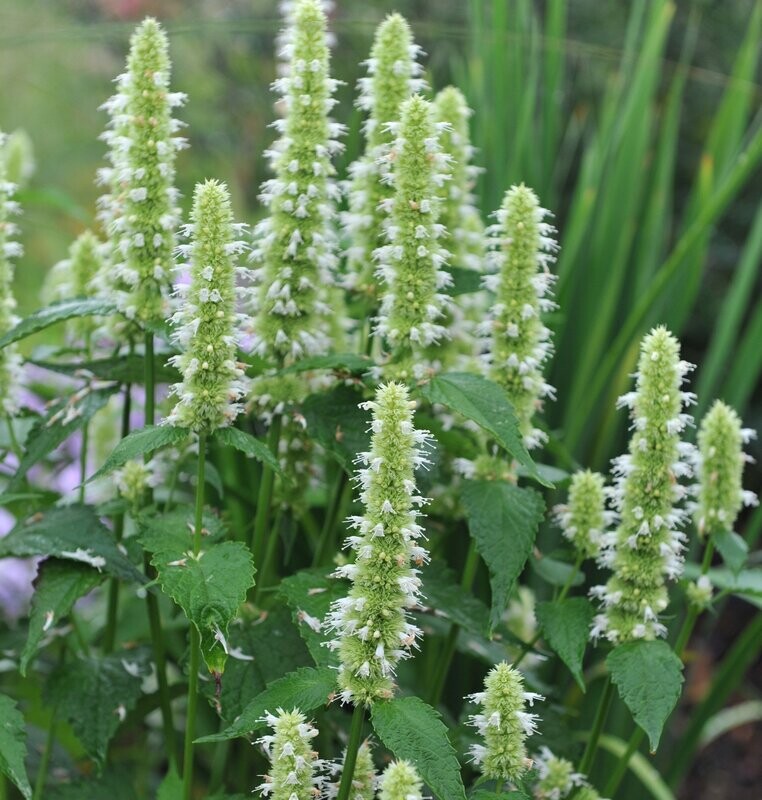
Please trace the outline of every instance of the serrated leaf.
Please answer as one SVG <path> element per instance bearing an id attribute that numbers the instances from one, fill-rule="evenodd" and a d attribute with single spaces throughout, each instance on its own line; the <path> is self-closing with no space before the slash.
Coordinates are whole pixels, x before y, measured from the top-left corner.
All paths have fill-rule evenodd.
<path id="1" fill-rule="evenodd" d="M 533 490 L 498 481 L 465 481 L 462 492 L 470 534 L 474 538 L 477 549 L 489 569 L 492 600 L 490 623 L 493 628 L 500 620 L 515 582 L 521 573 L 532 550 L 539 524 L 544 515 L 545 505 L 541 496 Z"/>
<path id="2" fill-rule="evenodd" d="M 233 447 L 246 455 L 266 464 L 277 474 L 283 473 L 278 460 L 265 443 L 264 443 L 245 431 L 232 427 L 217 429 L 212 438 L 224 445 Z"/>
<path id="3" fill-rule="evenodd" d="M 115 305 L 103 299 L 97 298 L 73 298 L 59 301 L 36 311 L 20 321 L 16 326 L 0 338 L 0 350 L 12 343 L 27 337 L 56 323 L 77 317 L 92 316 L 107 316 L 117 312 Z"/>
<path id="4" fill-rule="evenodd" d="M 28 779 L 24 762 L 27 754 L 25 722 L 23 716 L 16 706 L 15 702 L 10 697 L 0 694 L 0 772 L 8 777 L 16 786 L 26 800 L 30 800 L 32 792 Z"/>
<path id="5" fill-rule="evenodd" d="M 714 542 L 724 562 L 734 574 L 738 574 L 745 564 L 748 557 L 749 549 L 745 540 L 735 532 L 727 530 L 722 530 L 713 534 Z"/>
<path id="6" fill-rule="evenodd" d="M 254 567 L 251 553 L 243 542 L 205 543 L 198 557 L 194 557 L 191 551 L 178 548 L 171 542 L 154 552 L 151 562 L 156 569 L 161 588 L 182 608 L 190 622 L 196 626 L 201 638 L 201 652 L 210 672 L 220 676 L 225 670 L 228 626 L 235 617 L 249 590 L 254 584 Z"/>
<path id="7" fill-rule="evenodd" d="M 59 715 L 67 720 L 90 757 L 100 766 L 105 762 L 108 744 L 126 715 L 135 705 L 140 696 L 143 678 L 151 671 L 141 653 L 115 653 L 101 658 L 82 658 L 65 663 L 53 673 L 45 690 L 46 699 L 56 710 Z"/>
<path id="8" fill-rule="evenodd" d="M 145 358 L 141 355 L 132 353 L 112 358 L 97 359 L 81 362 L 56 362 L 30 359 L 30 363 L 53 372 L 76 377 L 80 376 L 95 377 L 101 380 L 114 381 L 119 383 L 143 385 L 145 378 Z M 181 376 L 177 368 L 167 363 L 167 354 L 163 353 L 154 357 L 154 380 L 158 383 L 175 383 L 179 381 Z"/>
<path id="9" fill-rule="evenodd" d="M 149 454 L 161 448 L 179 444 L 187 439 L 189 435 L 189 430 L 169 425 L 162 425 L 158 426 L 148 426 L 131 432 L 117 444 L 100 469 L 89 478 L 88 483 L 112 472 L 130 461 Z"/>
<path id="10" fill-rule="evenodd" d="M 35 515 L 28 521 L 19 522 L 9 534 L 0 540 L 0 557 L 9 556 L 23 557 L 40 556 L 50 556 L 83 563 L 125 580 L 144 582 L 144 576 L 118 547 L 111 533 L 103 524 L 90 506 L 73 505 L 61 507 L 56 507 Z"/>
<path id="11" fill-rule="evenodd" d="M 142 514 L 136 519 L 140 532 L 140 541 L 144 549 L 152 553 L 167 551 L 171 553 L 184 553 L 193 547 L 195 509 L 189 505 L 180 505 L 165 513 Z M 227 534 L 225 528 L 219 517 L 205 509 L 202 518 L 203 542 L 208 544 L 223 540 Z"/>
<path id="12" fill-rule="evenodd" d="M 476 423 L 490 433 L 500 445 L 527 470 L 527 474 L 540 483 L 552 488 L 552 484 L 540 475 L 534 462 L 526 449 L 513 408 L 504 390 L 494 382 L 475 374 L 454 372 L 437 375 L 421 388 L 422 395 L 432 403 L 442 404 Z"/>
<path id="13" fill-rule="evenodd" d="M 302 406 L 302 412 L 306 420 L 308 435 L 322 446 L 327 452 L 333 456 L 348 474 L 352 474 L 354 470 L 354 460 L 358 452 L 368 450 L 370 445 L 369 422 L 369 415 L 357 406 L 364 399 L 361 391 L 347 386 L 341 386 L 329 392 L 308 396 Z"/>
<path id="14" fill-rule="evenodd" d="M 585 687 L 582 671 L 584 655 L 589 636 L 590 625 L 595 612 L 590 602 L 584 598 L 569 598 L 563 600 L 539 603 L 535 612 L 543 637 L 547 643 L 566 665 L 583 691 Z"/>
<path id="15" fill-rule="evenodd" d="M 683 664 L 664 640 L 630 642 L 618 645 L 608 655 L 606 661 L 613 682 L 617 687 L 620 696 L 629 709 L 635 721 L 648 735 L 652 753 L 657 749 L 664 724 L 680 698 L 683 679 Z"/>
<path id="16" fill-rule="evenodd" d="M 457 581 L 454 573 L 443 564 L 438 562 L 434 562 L 426 568 L 424 576 L 424 605 L 431 607 L 437 616 L 445 616 L 454 624 L 478 636 L 484 636 L 489 626 L 489 612 L 484 603 L 462 588 Z"/>
<path id="17" fill-rule="evenodd" d="M 49 558 L 42 563 L 34 583 L 35 588 L 28 626 L 28 636 L 20 657 L 20 671 L 22 676 L 26 674 L 26 670 L 47 630 L 68 615 L 74 603 L 102 582 L 103 577 L 95 568 L 75 562 Z"/>
<path id="18" fill-rule="evenodd" d="M 323 369 L 338 370 L 355 374 L 361 374 L 367 372 L 375 363 L 366 356 L 353 353 L 339 353 L 305 358 L 282 370 L 278 374 L 290 374 Z"/>
<path id="19" fill-rule="evenodd" d="M 399 759 L 407 759 L 415 765 L 421 777 L 439 800 L 465 800 L 465 792 L 460 773 L 460 766 L 454 749 L 447 735 L 447 729 L 436 710 L 416 697 L 403 697 L 377 703 L 372 708 L 371 715 L 374 729 L 385 746 Z"/>
<path id="20" fill-rule="evenodd" d="M 266 726 L 262 718 L 266 711 L 273 711 L 279 707 L 288 708 L 298 707 L 302 712 L 307 713 L 328 703 L 336 687 L 336 671 L 330 667 L 303 667 L 273 682 L 260 694 L 249 703 L 236 721 L 224 731 L 198 739 L 196 743 L 207 743 L 221 741 L 247 735 Z"/>
<path id="21" fill-rule="evenodd" d="M 30 431 L 24 443 L 24 453 L 18 468 L 7 486 L 9 492 L 15 491 L 21 484 L 29 469 L 39 462 L 64 442 L 73 433 L 88 424 L 97 411 L 104 407 L 112 395 L 117 391 L 118 387 L 114 386 L 88 392 L 84 397 L 70 404 L 68 400 L 57 403 L 53 406 L 43 419 L 39 420 Z"/>

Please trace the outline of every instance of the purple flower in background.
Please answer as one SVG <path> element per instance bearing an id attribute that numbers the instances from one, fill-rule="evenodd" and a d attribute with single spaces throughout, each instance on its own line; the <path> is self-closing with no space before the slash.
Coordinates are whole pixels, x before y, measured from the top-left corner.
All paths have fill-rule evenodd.
<path id="1" fill-rule="evenodd" d="M 36 560 L 31 559 L 1 558 L 0 563 L 0 617 L 11 623 L 16 621 L 27 612 L 33 592 L 33 583 L 36 573 Z M 0 537 L 7 535 L 15 523 L 15 517 L 4 509 L 0 509 Z"/>

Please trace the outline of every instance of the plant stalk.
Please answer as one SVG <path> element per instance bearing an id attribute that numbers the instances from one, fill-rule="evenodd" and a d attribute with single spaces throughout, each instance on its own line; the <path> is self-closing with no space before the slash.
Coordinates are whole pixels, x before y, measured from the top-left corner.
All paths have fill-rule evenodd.
<path id="1" fill-rule="evenodd" d="M 329 506 L 326 510 L 326 514 L 320 536 L 319 542 L 313 557 L 312 566 L 316 567 L 322 564 L 329 549 L 329 542 L 333 542 L 333 536 L 336 526 L 337 521 L 343 501 L 345 488 L 348 484 L 348 478 L 346 473 L 342 468 L 336 479 Z"/>
<path id="2" fill-rule="evenodd" d="M 274 472 L 270 466 L 264 464 L 262 470 L 256 508 L 255 522 L 252 536 L 251 549 L 255 566 L 259 570 L 261 569 L 267 535 L 274 480 Z M 276 414 L 273 417 L 268 435 L 267 443 L 270 450 L 277 459 L 278 453 L 282 421 L 280 415 Z"/>
<path id="3" fill-rule="evenodd" d="M 614 687 L 609 675 L 607 675 L 605 685 L 599 703 L 591 732 L 587 742 L 586 747 L 579 765 L 579 772 L 585 775 L 588 775 L 596 753 L 598 741 L 603 730 L 610 706 L 613 699 Z"/>
<path id="4" fill-rule="evenodd" d="M 348 800 L 353 782 L 358 751 L 361 743 L 364 720 L 364 706 L 358 704 L 354 708 L 351 724 L 350 732 L 337 800 Z"/>

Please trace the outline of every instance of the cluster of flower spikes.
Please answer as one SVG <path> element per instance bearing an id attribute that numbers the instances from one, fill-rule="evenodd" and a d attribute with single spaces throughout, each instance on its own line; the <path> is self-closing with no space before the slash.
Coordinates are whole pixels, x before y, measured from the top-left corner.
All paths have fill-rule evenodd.
<path id="1" fill-rule="evenodd" d="M 325 766 L 324 762 L 318 758 L 312 747 L 312 739 L 319 734 L 317 730 L 297 708 L 287 712 L 279 708 L 275 714 L 267 713 L 262 720 L 272 729 L 272 733 L 262 737 L 257 741 L 263 748 L 271 764 L 270 774 L 264 776 L 264 781 L 257 789 L 261 795 L 272 800 L 313 800 L 321 795 L 324 777 L 321 773 Z"/>
<path id="2" fill-rule="evenodd" d="M 588 559 L 596 559 L 600 552 L 605 533 L 616 518 L 615 513 L 605 508 L 607 492 L 604 475 L 588 470 L 580 470 L 572 475 L 566 504 L 556 506 L 554 510 L 556 522 L 564 535 L 572 544 L 579 558 Z"/>
<path id="3" fill-rule="evenodd" d="M 340 664 L 338 679 L 341 701 L 367 705 L 392 697 L 396 667 L 400 660 L 410 656 L 422 632 L 409 621 L 408 610 L 419 604 L 419 567 L 428 559 L 427 551 L 418 543 L 423 531 L 418 522 L 420 515 L 418 508 L 426 502 L 417 492 L 414 473 L 416 468 L 428 464 L 424 451 L 429 435 L 427 431 L 414 429 L 412 403 L 405 385 L 392 382 L 378 387 L 374 401 L 368 401 L 360 406 L 372 411 L 372 431 L 371 450 L 358 455 L 358 462 L 364 465 L 357 477 L 364 514 L 350 518 L 350 524 L 358 533 L 347 538 L 347 543 L 355 552 L 355 562 L 339 567 L 335 575 L 351 579 L 352 585 L 347 596 L 334 602 L 326 620 L 327 628 L 338 636 L 326 644 L 339 652 Z"/>
<path id="4" fill-rule="evenodd" d="M 701 422 L 698 435 L 698 448 L 696 452 L 697 502 L 691 505 L 700 536 L 711 536 L 716 533 L 732 530 L 742 506 L 756 505 L 758 501 L 755 493 L 743 489 L 742 478 L 745 464 L 753 459 L 743 452 L 743 446 L 757 436 L 754 430 L 742 427 L 741 419 L 731 407 L 718 400 L 712 406 Z"/>
<path id="5" fill-rule="evenodd" d="M 522 184 L 510 188 L 506 193 L 502 207 L 496 213 L 497 223 L 489 229 L 491 249 L 488 260 L 495 272 L 484 277 L 484 287 L 496 295 L 488 317 L 480 327 L 480 333 L 489 339 L 485 349 L 484 358 L 490 377 L 505 389 L 514 407 L 526 446 L 533 449 L 545 441 L 546 435 L 533 425 L 534 413 L 541 409 L 544 397 L 554 397 L 554 390 L 543 378 L 543 365 L 552 353 L 551 332 L 542 322 L 541 314 L 556 307 L 548 296 L 555 277 L 548 271 L 558 247 L 553 238 L 554 228 L 544 220 L 550 213 L 541 207 L 537 197 L 531 189 Z"/>
<path id="6" fill-rule="evenodd" d="M 353 778 L 350 789 L 349 800 L 374 800 L 377 777 L 369 742 L 365 740 L 358 748 Z M 324 785 L 324 795 L 327 800 L 332 800 L 338 796 L 340 785 L 340 778 L 347 755 L 345 750 L 343 759 L 328 766 L 334 779 Z"/>
<path id="7" fill-rule="evenodd" d="M 409 762 L 405 760 L 398 760 L 390 763 L 385 769 L 380 778 L 378 788 L 378 800 L 422 800 L 423 783 L 415 767 Z"/>
<path id="8" fill-rule="evenodd" d="M 275 89 L 281 93 L 285 114 L 274 125 L 281 135 L 268 153 L 275 177 L 263 183 L 260 198 L 269 210 L 268 216 L 255 228 L 252 259 L 256 267 L 252 273 L 257 286 L 253 312 L 254 353 L 279 362 L 292 362 L 305 356 L 322 354 L 330 350 L 332 321 L 338 316 L 330 305 L 338 260 L 338 245 L 334 225 L 340 191 L 331 177 L 336 173 L 331 159 L 342 148 L 337 139 L 344 129 L 328 117 L 335 102 L 332 96 L 338 82 L 329 77 L 329 55 L 326 30 L 326 19 L 319 0 L 297 0 L 285 36 L 284 56 L 289 60 L 288 74 L 276 80 Z"/>
<path id="9" fill-rule="evenodd" d="M 397 136 L 389 155 L 392 167 L 386 178 L 394 185 L 394 195 L 383 203 L 388 215 L 384 228 L 385 244 L 375 249 L 374 258 L 378 263 L 377 273 L 384 283 L 383 297 L 374 333 L 385 340 L 391 350 L 391 361 L 384 371 L 386 376 L 404 380 L 423 377 L 439 365 L 446 349 L 442 346 L 453 334 L 443 323 L 452 301 L 442 291 L 451 281 L 451 275 L 443 268 L 450 256 L 439 242 L 446 232 L 438 220 L 441 204 L 438 192 L 448 177 L 448 157 L 441 149 L 439 134 L 446 124 L 435 122 L 431 104 L 416 94 L 402 105 L 400 121 L 387 124 Z"/>
<path id="10" fill-rule="evenodd" d="M 12 238 L 17 232 L 17 227 L 11 218 L 20 211 L 17 201 L 13 199 L 17 186 L 7 178 L 5 160 L 0 151 L 0 335 L 5 334 L 17 324 L 19 320 L 15 313 L 16 303 L 12 290 L 14 271 L 11 259 L 22 255 L 22 246 Z M 14 416 L 19 410 L 22 380 L 21 371 L 21 357 L 15 345 L 9 345 L 0 350 L 0 409 L 4 415 Z M 0 131 L 0 150 L 3 146 L 6 138 Z"/>
<path id="11" fill-rule="evenodd" d="M 526 712 L 526 704 L 533 705 L 534 701 L 544 699 L 541 695 L 525 691 L 522 673 L 502 661 L 491 669 L 485 678 L 484 691 L 469 695 L 468 699 L 481 706 L 481 712 L 469 717 L 469 724 L 476 728 L 484 740 L 484 744 L 473 744 L 470 751 L 473 760 L 485 777 L 503 782 L 517 782 L 532 766 L 532 761 L 527 755 L 526 738 L 536 732 L 537 715 Z"/>
<path id="12" fill-rule="evenodd" d="M 569 760 L 556 756 L 546 747 L 542 747 L 534 763 L 537 773 L 537 780 L 534 785 L 533 794 L 536 800 L 563 800 L 570 797 L 575 789 L 586 784 L 585 777 L 581 774 L 574 771 L 574 765 Z"/>
<path id="13" fill-rule="evenodd" d="M 401 105 L 411 96 L 426 89 L 426 81 L 421 77 L 422 69 L 417 60 L 422 51 L 413 41 L 412 33 L 406 19 L 395 13 L 388 16 L 377 29 L 369 58 L 367 62 L 368 76 L 360 79 L 358 107 L 369 114 L 363 126 L 366 139 L 365 150 L 362 156 L 349 166 L 350 178 L 347 189 L 348 211 L 341 216 L 346 237 L 351 244 L 347 251 L 347 283 L 351 288 L 374 299 L 377 289 L 373 265 L 373 253 L 383 241 L 385 218 L 381 206 L 393 196 L 393 189 L 384 179 L 390 166 L 387 156 L 395 137 L 387 125 L 400 119 Z"/>
<path id="14" fill-rule="evenodd" d="M 178 271 L 190 269 L 190 284 L 178 285 L 179 309 L 172 317 L 173 339 L 180 352 L 169 360 L 182 372 L 182 382 L 173 386 L 171 391 L 178 399 L 167 420 L 170 424 L 200 432 L 207 432 L 230 425 L 242 409 L 241 400 L 248 390 L 243 365 L 236 361 L 241 325 L 247 321 L 246 316 L 236 310 L 236 299 L 244 290 L 236 282 L 237 273 L 246 272 L 236 265 L 237 256 L 246 250 L 245 242 L 237 238 L 246 226 L 233 223 L 229 193 L 225 185 L 215 181 L 206 181 L 195 188 L 190 224 L 183 229 L 191 243 L 177 248 L 182 255 L 189 257 L 189 265 L 178 266 Z"/>
<path id="15" fill-rule="evenodd" d="M 99 171 L 99 180 L 109 190 L 99 201 L 101 221 L 111 244 L 110 263 L 104 277 L 102 290 L 114 298 L 121 312 L 128 318 L 142 324 L 161 321 L 166 317 L 176 230 L 179 223 L 178 192 L 174 185 L 176 152 L 186 146 L 186 139 L 176 135 L 182 124 L 172 116 L 172 109 L 183 104 L 186 95 L 169 91 L 170 67 L 167 38 L 156 19 L 146 18 L 132 36 L 126 71 L 117 78 L 117 93 L 102 106 L 111 118 L 103 137 L 109 148 L 108 167 Z"/>
<path id="16" fill-rule="evenodd" d="M 614 571 L 606 585 L 593 587 L 590 593 L 601 600 L 602 612 L 595 617 L 591 634 L 594 639 L 603 636 L 615 643 L 639 639 L 653 639 L 666 634 L 666 628 L 658 619 L 668 604 L 667 579 L 676 579 L 682 574 L 685 535 L 680 529 L 689 515 L 680 505 L 689 490 L 678 481 L 691 475 L 692 445 L 681 440 L 681 434 L 693 418 L 683 411 L 684 405 L 695 402 L 695 395 L 681 389 L 686 374 L 692 369 L 692 365 L 680 359 L 680 343 L 664 326 L 658 326 L 646 335 L 641 345 L 635 390 L 620 398 L 618 405 L 629 409 L 633 429 L 628 453 L 613 460 L 615 483 L 612 495 L 618 518 L 616 530 L 606 535 L 599 562 Z"/>

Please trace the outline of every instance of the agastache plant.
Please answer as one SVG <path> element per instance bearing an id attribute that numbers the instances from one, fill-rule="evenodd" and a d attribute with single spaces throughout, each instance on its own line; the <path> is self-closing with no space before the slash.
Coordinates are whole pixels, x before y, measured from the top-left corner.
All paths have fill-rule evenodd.
<path id="1" fill-rule="evenodd" d="M 542 320 L 542 314 L 556 307 L 548 297 L 555 277 L 548 271 L 558 247 L 553 238 L 554 228 L 544 220 L 550 213 L 540 206 L 538 198 L 531 189 L 521 184 L 506 191 L 502 208 L 496 213 L 497 223 L 490 229 L 491 247 L 490 260 L 495 272 L 484 277 L 484 286 L 496 295 L 487 320 L 481 327 L 481 333 L 487 337 L 485 361 L 490 377 L 504 388 L 514 408 L 526 446 L 533 449 L 546 441 L 546 435 L 532 423 L 534 416 L 542 407 L 544 398 L 554 398 L 554 389 L 545 381 L 542 368 L 552 353 L 551 333 Z"/>
<path id="2" fill-rule="evenodd" d="M 337 82 L 330 77 L 325 15 L 319 0 L 298 0 L 294 6 L 285 37 L 284 54 L 289 62 L 288 74 L 276 80 L 274 87 L 281 95 L 285 113 L 274 125 L 281 135 L 268 153 L 275 177 L 263 183 L 260 198 L 270 213 L 255 229 L 252 256 L 257 269 L 252 272 L 258 287 L 253 325 L 255 353 L 278 362 L 292 362 L 304 356 L 327 353 L 331 340 L 331 318 L 335 311 L 329 304 L 329 291 L 335 282 L 338 244 L 333 227 L 339 190 L 332 178 L 335 173 L 332 159 L 341 149 L 338 137 L 344 128 L 330 119 Z"/>
<path id="3" fill-rule="evenodd" d="M 615 514 L 606 508 L 606 489 L 604 475 L 588 470 L 573 473 L 570 484 L 567 503 L 554 508 L 557 523 L 561 529 L 564 537 L 568 539 L 581 559 L 595 559 L 599 555 L 604 535 L 615 518 Z"/>
<path id="4" fill-rule="evenodd" d="M 348 184 L 348 212 L 342 216 L 345 231 L 350 244 L 347 250 L 347 281 L 350 287 L 373 298 L 377 295 L 377 283 L 374 276 L 373 253 L 383 242 L 385 219 L 382 205 L 392 197 L 394 190 L 385 179 L 390 168 L 388 154 L 396 137 L 388 125 L 399 120 L 402 105 L 409 97 L 426 89 L 421 67 L 417 60 L 422 50 L 415 44 L 408 22 L 397 13 L 388 16 L 377 29 L 367 66 L 368 76 L 360 79 L 358 106 L 369 114 L 364 124 L 366 140 L 365 153 L 350 166 L 350 180 Z"/>
<path id="5" fill-rule="evenodd" d="M 681 529 L 688 514 L 680 505 L 688 490 L 679 480 L 691 474 L 692 445 L 682 441 L 681 434 L 693 420 L 683 407 L 695 401 L 695 395 L 682 389 L 685 376 L 694 366 L 680 359 L 680 343 L 665 327 L 656 327 L 642 341 L 635 390 L 620 397 L 619 406 L 629 409 L 633 432 L 627 454 L 614 459 L 615 484 L 612 498 L 619 518 L 616 530 L 606 538 L 600 562 L 614 571 L 606 586 L 595 586 L 590 592 L 602 602 L 602 612 L 595 617 L 592 633 L 593 638 L 602 636 L 615 643 L 639 639 L 652 639 L 666 635 L 666 627 L 658 618 L 668 605 L 667 580 L 679 579 L 683 568 L 682 552 L 686 538 Z"/>
<path id="6" fill-rule="evenodd" d="M 538 800 L 563 800 L 571 797 L 575 788 L 584 786 L 585 782 L 584 776 L 574 770 L 574 765 L 568 760 L 554 755 L 549 748 L 543 747 L 535 760 L 535 765 L 538 779 L 534 787 L 534 797 Z"/>
<path id="7" fill-rule="evenodd" d="M 167 420 L 170 424 L 203 433 L 231 425 L 242 408 L 241 399 L 245 396 L 248 386 L 243 366 L 237 360 L 237 350 L 241 328 L 247 317 L 237 310 L 236 299 L 241 290 L 237 287 L 236 278 L 242 268 L 236 266 L 237 257 L 247 248 L 245 242 L 239 238 L 245 226 L 234 223 L 228 190 L 224 184 L 211 180 L 196 186 L 190 224 L 183 230 L 191 243 L 179 247 L 181 254 L 189 258 L 190 284 L 178 284 L 176 290 L 180 303 L 179 309 L 172 317 L 173 339 L 180 352 L 169 360 L 182 372 L 182 382 L 172 387 L 172 393 L 177 396 L 177 401 Z"/>
<path id="8" fill-rule="evenodd" d="M 422 800 L 423 783 L 414 765 L 407 760 L 398 760 L 390 763 L 380 777 L 378 789 L 378 800 Z"/>
<path id="9" fill-rule="evenodd" d="M 428 463 L 424 450 L 429 436 L 428 431 L 415 429 L 413 422 L 414 402 L 410 401 L 407 389 L 397 382 L 379 386 L 374 400 L 363 403 L 362 407 L 372 411 L 372 438 L 370 451 L 357 455 L 362 466 L 357 476 L 364 513 L 349 520 L 358 533 L 347 538 L 347 544 L 355 553 L 355 562 L 339 567 L 335 575 L 350 579 L 352 586 L 347 596 L 335 602 L 327 619 L 328 627 L 338 634 L 328 645 L 339 652 L 340 663 L 338 681 L 341 701 L 367 705 L 392 697 L 398 661 L 411 656 L 422 631 L 409 620 L 409 610 L 418 604 L 421 581 L 418 568 L 428 560 L 428 552 L 418 543 L 424 531 L 418 521 L 421 515 L 419 508 L 427 501 L 417 493 L 414 470 Z"/>
<path id="10" fill-rule="evenodd" d="M 373 761 L 371 747 L 367 740 L 358 747 L 349 796 L 349 800 L 374 800 L 377 777 Z M 326 784 L 324 788 L 326 799 L 331 800 L 339 795 L 340 786 L 338 782 L 333 781 Z M 343 759 L 332 765 L 330 769 L 334 775 L 341 774 L 348 755 L 345 749 Z"/>

